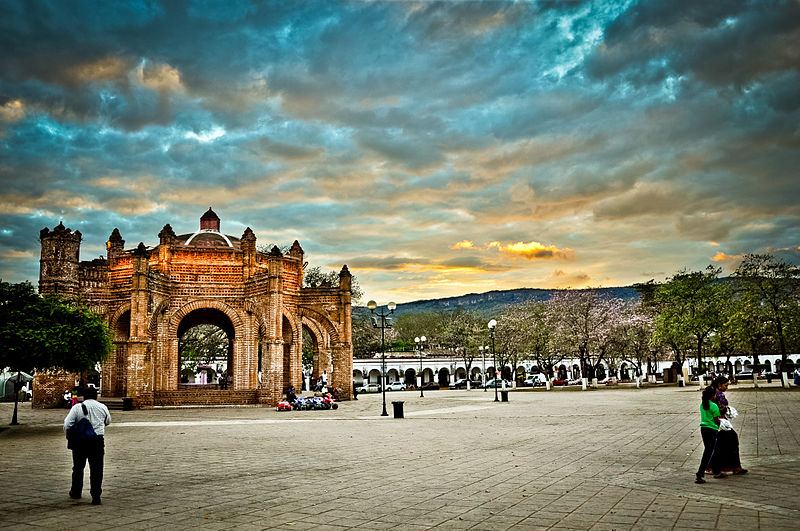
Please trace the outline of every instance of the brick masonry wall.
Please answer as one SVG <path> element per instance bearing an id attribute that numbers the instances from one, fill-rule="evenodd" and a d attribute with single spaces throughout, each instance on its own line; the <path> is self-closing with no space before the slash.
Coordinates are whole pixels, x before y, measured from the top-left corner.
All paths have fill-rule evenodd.
<path id="1" fill-rule="evenodd" d="M 241 390 L 243 391 L 205 389 L 201 390 L 185 389 L 180 389 L 176 391 L 156 391 L 154 394 L 154 406 L 202 405 L 234 405 L 259 404 L 258 390 Z"/>
<path id="2" fill-rule="evenodd" d="M 75 380 L 79 378 L 78 374 L 60 371 L 58 372 L 37 372 L 34 377 L 33 386 L 33 393 L 32 408 L 56 408 L 61 407 L 64 393 L 65 390 L 72 390 L 75 384 Z"/>

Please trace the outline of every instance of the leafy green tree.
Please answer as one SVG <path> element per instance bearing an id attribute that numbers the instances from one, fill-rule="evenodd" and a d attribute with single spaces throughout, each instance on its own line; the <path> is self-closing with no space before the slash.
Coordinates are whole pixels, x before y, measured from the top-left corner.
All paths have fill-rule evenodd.
<path id="1" fill-rule="evenodd" d="M 442 336 L 443 322 L 445 318 L 444 312 L 424 312 L 403 314 L 397 317 L 393 321 L 393 329 L 395 338 L 403 343 L 411 345 L 413 351 L 414 339 L 423 335 L 429 338 Z"/>
<path id="2" fill-rule="evenodd" d="M 769 339 L 769 318 L 765 307 L 753 292 L 745 288 L 738 293 L 725 308 L 725 319 L 715 338 L 715 345 L 723 352 L 728 354 L 726 361 L 729 361 L 730 354 L 736 351 L 750 354 L 753 358 L 754 366 L 760 365 L 759 355 Z"/>
<path id="3" fill-rule="evenodd" d="M 655 292 L 655 303 L 659 313 L 656 323 L 656 340 L 669 345 L 672 349 L 678 362 L 681 366 L 692 349 L 696 354 L 699 368 L 702 364 L 703 349 L 710 335 L 721 326 L 723 301 L 722 290 L 718 281 L 721 269 L 710 266 L 704 271 L 693 271 L 681 270 L 665 283 L 658 286 Z"/>
<path id="4" fill-rule="evenodd" d="M 764 316 L 769 324 L 771 334 L 775 337 L 780 349 L 782 373 L 786 371 L 787 357 L 787 337 L 791 337 L 794 333 L 791 329 L 787 330 L 787 325 L 792 325 L 795 321 L 791 316 L 797 311 L 798 301 L 798 293 L 800 289 L 800 268 L 778 259 L 768 254 L 748 254 L 744 259 L 736 271 L 735 275 L 745 293 L 764 307 Z M 784 386 L 788 386 L 788 381 L 784 381 Z"/>
<path id="5" fill-rule="evenodd" d="M 112 345 L 111 335 L 104 319 L 76 301 L 66 300 L 56 296 L 38 297 L 30 283 L 12 284 L 0 281 L 0 367 L 9 367 L 13 372 L 58 369 L 62 369 L 72 372 L 83 372 L 95 367 L 109 356 Z M 16 403 L 12 424 L 16 424 Z"/>
<path id="6" fill-rule="evenodd" d="M 339 286 L 339 272 L 333 271 L 323 271 L 321 266 L 314 266 L 303 269 L 303 282 L 305 287 L 317 287 L 322 286 L 335 287 Z M 353 304 L 357 304 L 363 297 L 363 291 L 355 276 L 351 276 L 351 298 Z"/>
<path id="7" fill-rule="evenodd" d="M 304 371 L 309 371 L 313 369 L 314 349 L 314 340 L 310 332 L 304 328 L 302 334 L 302 365 Z"/>
<path id="8" fill-rule="evenodd" d="M 371 317 L 368 312 L 353 312 L 352 321 L 352 331 L 353 353 L 354 358 L 371 358 L 375 353 L 380 351 L 381 345 L 381 341 L 380 330 L 373 327 Z"/>

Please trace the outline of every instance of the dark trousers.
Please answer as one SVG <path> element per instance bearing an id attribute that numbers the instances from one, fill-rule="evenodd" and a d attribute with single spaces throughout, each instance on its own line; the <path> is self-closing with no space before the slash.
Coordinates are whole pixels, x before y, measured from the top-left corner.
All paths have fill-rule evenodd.
<path id="1" fill-rule="evenodd" d="M 700 465 L 697 472 L 697 476 L 703 477 L 706 469 L 710 466 L 714 475 L 719 474 L 720 470 L 719 465 L 719 459 L 716 459 L 714 453 L 716 447 L 718 431 L 714 429 L 705 427 L 701 427 L 701 434 L 704 446 L 704 451 L 702 456 Z"/>
<path id="2" fill-rule="evenodd" d="M 104 451 L 104 440 L 103 436 L 94 436 L 86 439 L 72 450 L 73 463 L 72 484 L 70 494 L 77 496 L 81 494 L 83 486 L 84 471 L 87 461 L 89 462 L 90 476 L 90 493 L 93 498 L 100 498 L 102 490 Z"/>

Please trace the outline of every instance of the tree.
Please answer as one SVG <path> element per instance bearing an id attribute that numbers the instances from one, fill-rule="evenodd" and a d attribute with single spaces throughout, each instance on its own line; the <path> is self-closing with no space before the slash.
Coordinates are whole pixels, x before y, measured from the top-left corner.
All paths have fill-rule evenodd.
<path id="1" fill-rule="evenodd" d="M 321 286 L 334 287 L 339 286 L 339 273 L 335 271 L 323 271 L 321 266 L 314 266 L 303 269 L 303 282 L 305 287 L 316 287 Z M 363 297 L 363 291 L 355 276 L 351 276 L 351 298 L 353 304 L 357 304 Z"/>
<path id="2" fill-rule="evenodd" d="M 551 382 L 555 366 L 564 358 L 555 347 L 555 339 L 557 316 L 551 310 L 549 303 L 534 301 L 527 301 L 518 306 L 518 310 L 521 315 L 521 326 L 519 331 L 524 349 L 545 375 L 547 382 L 547 389 L 551 390 Z"/>
<path id="3" fill-rule="evenodd" d="M 359 312 L 353 312 L 352 321 L 352 331 L 353 353 L 354 358 L 371 358 L 375 353 L 380 351 L 381 345 L 381 340 L 380 331 L 373 327 L 372 321 L 369 313 Z"/>
<path id="4" fill-rule="evenodd" d="M 682 365 L 689 351 L 694 350 L 697 357 L 698 367 L 702 366 L 703 348 L 711 333 L 718 329 L 722 322 L 722 289 L 717 281 L 721 269 L 710 266 L 704 271 L 693 271 L 681 270 L 663 284 L 658 286 L 655 292 L 655 303 L 659 313 L 656 323 L 656 339 L 667 344 L 672 348 L 678 363 Z"/>
<path id="5" fill-rule="evenodd" d="M 726 366 L 731 354 L 735 351 L 751 353 L 755 368 L 760 364 L 759 355 L 769 336 L 769 318 L 765 307 L 753 292 L 745 288 L 738 293 L 725 308 L 723 322 L 714 339 L 715 346 L 723 353 L 727 354 Z"/>
<path id="6" fill-rule="evenodd" d="M 0 366 L 11 368 L 14 372 L 39 370 L 62 369 L 72 372 L 82 372 L 94 367 L 108 357 L 112 346 L 111 335 L 104 319 L 76 301 L 66 300 L 56 296 L 38 297 L 30 283 L 12 284 L 0 281 Z M 12 424 L 16 424 L 16 402 Z"/>
<path id="7" fill-rule="evenodd" d="M 424 312 L 403 314 L 395 318 L 393 324 L 393 330 L 397 339 L 412 346 L 415 344 L 414 339 L 423 335 L 429 338 L 441 336 L 442 330 L 442 322 L 445 317 L 444 312 Z"/>
<path id="8" fill-rule="evenodd" d="M 644 363 L 648 363 L 653 355 L 651 347 L 654 331 L 653 316 L 646 309 L 642 303 L 630 303 L 623 306 L 619 321 L 614 334 L 619 338 L 620 344 L 621 358 L 631 364 L 636 369 L 637 387 L 640 383 L 640 378 L 644 373 Z"/>
<path id="9" fill-rule="evenodd" d="M 798 291 L 800 287 L 800 268 L 778 259 L 768 254 L 748 254 L 736 270 L 735 276 L 740 281 L 743 290 L 765 307 L 764 315 L 770 325 L 771 332 L 775 337 L 780 348 L 781 358 L 781 372 L 786 374 L 787 352 L 787 334 L 787 325 L 794 322 L 791 317 L 798 305 Z M 788 376 L 783 376 L 782 381 L 784 387 L 788 387 Z"/>
<path id="10" fill-rule="evenodd" d="M 515 324 L 506 311 L 499 318 L 495 327 L 495 338 L 493 355 L 495 364 L 495 379 L 500 378 L 504 380 L 503 373 L 503 368 L 516 359 L 515 354 L 520 350 L 520 342 L 516 332 Z"/>
<path id="11" fill-rule="evenodd" d="M 453 311 L 441 314 L 439 318 L 440 329 L 438 333 L 439 343 L 442 347 L 449 349 L 463 360 L 465 365 L 467 384 L 468 390 L 470 385 L 470 373 L 472 364 L 478 353 L 478 347 L 485 335 L 481 320 L 475 313 L 459 307 Z"/>
<path id="12" fill-rule="evenodd" d="M 609 344 L 609 325 L 613 315 L 620 303 L 618 299 L 611 300 L 602 298 L 595 290 L 569 290 L 554 294 L 550 301 L 552 312 L 557 316 L 556 341 L 562 352 L 574 353 L 580 360 L 583 379 L 594 378 L 597 368 L 603 360 Z"/>

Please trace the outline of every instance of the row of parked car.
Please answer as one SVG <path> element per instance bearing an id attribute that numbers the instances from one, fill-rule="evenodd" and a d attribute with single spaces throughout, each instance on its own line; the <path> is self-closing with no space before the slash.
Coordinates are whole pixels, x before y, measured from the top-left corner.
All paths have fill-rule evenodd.
<path id="1" fill-rule="evenodd" d="M 407 385 L 399 381 L 390 382 L 386 387 L 386 391 L 401 391 L 419 389 L 414 385 Z M 366 384 L 366 383 L 361 386 L 356 388 L 357 393 L 372 393 L 381 392 L 382 390 L 381 384 L 377 383 L 372 383 Z M 436 382 L 428 382 L 422 385 L 422 390 L 436 390 L 440 389 L 440 385 Z"/>
<path id="2" fill-rule="evenodd" d="M 751 370 L 744 370 L 735 374 L 733 379 L 737 380 L 753 380 L 754 376 L 754 372 Z M 770 380 L 774 379 L 778 380 L 782 377 L 780 375 L 774 372 L 770 371 L 762 371 L 758 373 L 758 379 L 765 380 Z M 692 376 L 691 381 L 698 381 L 700 377 L 696 376 Z M 708 375 L 705 376 L 708 378 Z"/>

